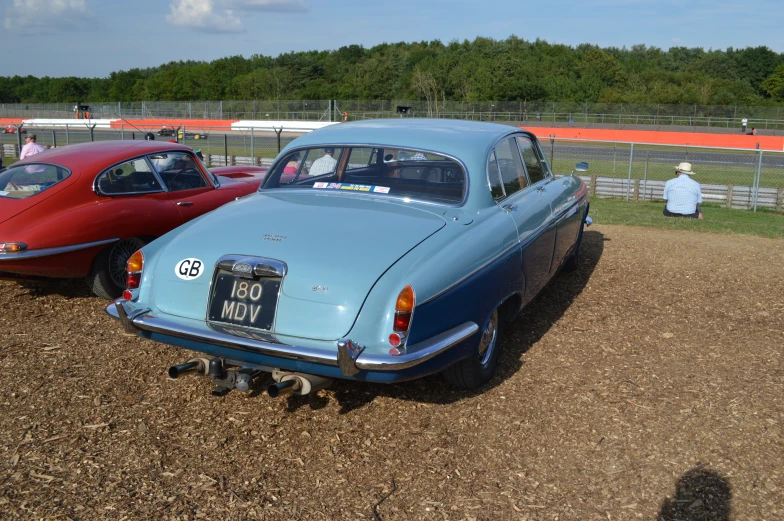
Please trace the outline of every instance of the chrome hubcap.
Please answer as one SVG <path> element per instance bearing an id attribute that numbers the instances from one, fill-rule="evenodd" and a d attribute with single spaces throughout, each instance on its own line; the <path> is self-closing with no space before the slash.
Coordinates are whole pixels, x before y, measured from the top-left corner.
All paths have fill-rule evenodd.
<path id="1" fill-rule="evenodd" d="M 497 338 L 498 312 L 494 311 L 484 331 L 483 331 L 479 346 L 479 361 L 482 366 L 485 366 L 491 358 L 495 349 Z"/>

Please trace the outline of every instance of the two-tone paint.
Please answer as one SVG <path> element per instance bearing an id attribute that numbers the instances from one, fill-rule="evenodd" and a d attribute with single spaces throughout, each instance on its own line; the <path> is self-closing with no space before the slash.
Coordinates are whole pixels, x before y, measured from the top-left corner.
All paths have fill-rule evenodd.
<path id="1" fill-rule="evenodd" d="M 583 182 L 576 176 L 554 177 L 541 150 L 537 148 L 547 178 L 498 201 L 491 196 L 487 160 L 499 142 L 518 135 L 537 143 L 534 135 L 514 127 L 463 121 L 402 119 L 369 121 L 331 126 L 296 139 L 279 156 L 272 168 L 291 151 L 313 147 L 397 147 L 436 152 L 463 164 L 468 182 L 462 203 L 447 205 L 400 197 L 297 189 L 264 189 L 179 228 L 143 248 L 145 262 L 141 285 L 132 300 L 120 299 L 107 307 L 108 314 L 121 320 L 126 330 L 150 339 L 225 359 L 230 364 L 267 370 L 280 369 L 330 377 L 383 382 L 403 381 L 441 371 L 454 363 L 476 355 L 481 335 L 496 310 L 506 319 L 512 319 L 578 251 L 589 198 Z M 214 269 L 220 258 L 231 254 L 273 259 L 286 263 L 273 331 L 259 331 L 207 323 L 206 313 Z M 415 288 L 416 304 L 406 344 L 400 354 L 391 354 L 389 340 L 396 296 L 407 284 Z M 210 268 L 200 279 L 184 281 L 172 269 L 183 258 L 197 258 Z M 267 236 L 281 237 L 275 241 L 263 240 Z"/>

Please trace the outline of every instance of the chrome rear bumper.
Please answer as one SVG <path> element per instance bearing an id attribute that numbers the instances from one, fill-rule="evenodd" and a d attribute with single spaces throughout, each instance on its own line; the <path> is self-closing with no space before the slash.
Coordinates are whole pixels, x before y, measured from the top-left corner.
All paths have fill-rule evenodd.
<path id="1" fill-rule="evenodd" d="M 360 350 L 358 356 L 352 357 L 355 367 L 346 367 L 345 355 L 339 365 L 338 342 L 333 343 L 334 349 L 327 350 L 281 343 L 272 335 L 263 333 L 258 335 L 248 332 L 246 337 L 206 328 L 206 322 L 189 319 L 174 320 L 152 316 L 149 309 L 131 307 L 125 299 L 118 299 L 107 306 L 106 311 L 109 315 L 121 321 L 126 332 L 137 333 L 144 331 L 163 334 L 189 340 L 263 354 L 271 356 L 335 366 L 339 366 L 344 374 L 350 376 L 358 370 L 377 371 L 394 371 L 410 368 L 427 361 L 472 336 L 478 329 L 477 324 L 469 321 L 414 345 L 408 346 L 405 354 L 396 355 L 369 353 L 365 350 Z"/>

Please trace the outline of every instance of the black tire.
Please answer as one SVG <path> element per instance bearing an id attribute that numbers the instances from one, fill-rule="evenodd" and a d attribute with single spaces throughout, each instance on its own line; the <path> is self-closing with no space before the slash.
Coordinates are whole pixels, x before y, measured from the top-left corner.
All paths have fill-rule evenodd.
<path id="1" fill-rule="evenodd" d="M 496 369 L 500 348 L 501 324 L 499 310 L 496 309 L 486 323 L 479 343 L 478 352 L 474 355 L 450 366 L 444 370 L 443 375 L 447 382 L 456 387 L 466 389 L 476 389 L 490 381 Z"/>
<path id="2" fill-rule="evenodd" d="M 93 293 L 100 297 L 111 300 L 121 296 L 125 288 L 126 268 L 128 260 L 135 251 L 143 247 L 146 243 L 143 239 L 136 237 L 121 240 L 107 247 L 98 254 L 95 259 L 86 280 L 89 287 Z"/>
<path id="3" fill-rule="evenodd" d="M 580 225 L 580 228 L 576 245 L 574 252 L 570 256 L 564 263 L 561 269 L 562 272 L 569 273 L 577 271 L 579 267 L 579 256 L 585 223 L 585 215 Z"/>

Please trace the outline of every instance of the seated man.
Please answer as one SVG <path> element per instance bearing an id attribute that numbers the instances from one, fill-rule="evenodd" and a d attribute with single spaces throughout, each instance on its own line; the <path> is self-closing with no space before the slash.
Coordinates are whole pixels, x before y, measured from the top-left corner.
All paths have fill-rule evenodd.
<path id="1" fill-rule="evenodd" d="M 676 167 L 676 178 L 667 181 L 664 188 L 663 198 L 667 203 L 663 212 L 664 215 L 670 217 L 682 217 L 704 219 L 699 205 L 702 201 L 700 184 L 690 178 L 694 174 L 691 163 L 683 162 Z"/>
<path id="2" fill-rule="evenodd" d="M 333 157 L 335 150 L 334 148 L 324 148 L 324 156 L 314 161 L 309 170 L 309 176 L 315 176 L 334 172 L 338 161 Z"/>

